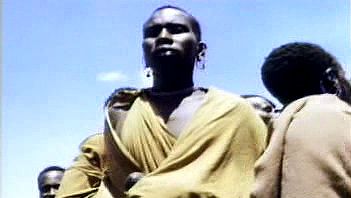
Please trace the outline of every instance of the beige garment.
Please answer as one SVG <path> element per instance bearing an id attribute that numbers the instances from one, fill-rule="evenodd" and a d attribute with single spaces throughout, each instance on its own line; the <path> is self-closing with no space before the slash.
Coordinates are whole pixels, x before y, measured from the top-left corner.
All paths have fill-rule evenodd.
<path id="1" fill-rule="evenodd" d="M 108 130 L 105 131 L 106 149 L 108 154 L 107 173 L 110 182 L 108 186 L 114 197 L 122 197 L 124 190 L 124 182 L 129 173 L 136 171 L 147 173 L 127 194 L 128 197 L 169 198 L 178 197 L 219 197 L 223 198 L 234 197 L 248 197 L 254 177 L 253 165 L 265 148 L 266 128 L 262 121 L 247 102 L 239 97 L 216 89 L 209 89 L 204 103 L 195 113 L 191 120 L 177 140 L 169 131 L 163 120 L 154 113 L 150 104 L 143 95 L 137 98 L 128 113 L 123 123 L 113 123 L 110 118 L 111 110 L 107 115 Z"/>
<path id="2" fill-rule="evenodd" d="M 81 198 L 85 197 L 86 198 L 95 196 L 98 190 L 102 192 L 98 193 L 101 194 L 105 191 L 99 190 L 104 188 L 101 182 L 104 176 L 102 168 L 105 154 L 104 153 L 104 138 L 102 133 L 88 137 L 85 141 L 83 141 L 80 147 L 80 154 L 74 161 L 73 165 L 66 170 L 59 189 L 56 195 L 57 198 Z"/>
<path id="3" fill-rule="evenodd" d="M 256 167 L 256 179 L 253 192 L 251 197 L 260 198 L 316 198 L 351 197 L 351 107 L 335 96 L 326 94 L 303 98 L 292 103 L 282 112 L 279 118 L 275 121 L 273 134 L 270 142 L 265 152 L 257 162 Z"/>

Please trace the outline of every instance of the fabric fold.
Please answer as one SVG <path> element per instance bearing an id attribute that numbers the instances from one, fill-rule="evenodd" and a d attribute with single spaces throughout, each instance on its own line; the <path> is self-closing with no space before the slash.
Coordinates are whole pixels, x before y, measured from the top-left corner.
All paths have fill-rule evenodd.
<path id="1" fill-rule="evenodd" d="M 208 90 L 206 101 L 197 111 L 178 139 L 171 135 L 158 116 L 153 112 L 149 103 L 141 96 L 135 100 L 123 124 L 115 129 L 110 127 L 105 132 L 107 144 L 111 145 L 110 155 L 112 163 L 107 168 L 111 182 L 110 190 L 120 189 L 120 192 L 112 193 L 117 197 L 122 195 L 122 182 L 131 171 L 136 171 L 148 173 L 125 195 L 131 197 L 146 197 L 159 198 L 185 197 L 194 195 L 202 197 L 248 197 L 254 176 L 253 167 L 256 160 L 265 149 L 266 127 L 248 103 L 237 96 L 213 88 Z M 134 164 L 134 169 L 124 168 L 129 164 Z M 121 130 L 118 136 L 116 130 Z"/>

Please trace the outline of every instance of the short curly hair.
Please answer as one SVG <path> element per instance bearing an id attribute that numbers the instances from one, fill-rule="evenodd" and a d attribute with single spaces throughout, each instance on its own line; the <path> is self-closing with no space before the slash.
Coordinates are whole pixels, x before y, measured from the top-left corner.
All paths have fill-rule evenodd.
<path id="1" fill-rule="evenodd" d="M 310 95 L 321 94 L 320 83 L 321 78 L 326 69 L 331 67 L 332 68 L 339 72 L 344 71 L 338 62 L 335 57 L 325 50 L 320 46 L 316 44 L 304 42 L 294 42 L 292 43 L 285 44 L 273 50 L 266 58 L 261 69 L 261 76 L 264 84 L 268 91 L 284 105 L 285 105 L 297 99 Z"/>
<path id="2" fill-rule="evenodd" d="M 59 166 L 50 166 L 48 167 L 47 167 L 40 172 L 37 178 L 38 184 L 39 185 L 41 179 L 44 174 L 51 171 L 58 171 L 65 172 L 65 169 Z"/>

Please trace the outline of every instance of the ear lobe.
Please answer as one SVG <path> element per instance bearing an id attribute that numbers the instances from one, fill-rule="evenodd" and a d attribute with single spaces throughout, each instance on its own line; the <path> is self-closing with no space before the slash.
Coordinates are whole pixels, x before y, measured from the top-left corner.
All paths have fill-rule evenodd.
<path id="1" fill-rule="evenodd" d="M 199 42 L 198 47 L 198 53 L 197 60 L 200 61 L 205 57 L 207 51 L 207 47 L 206 43 L 202 42 Z"/>
<path id="2" fill-rule="evenodd" d="M 320 81 L 320 86 L 323 93 L 327 93 L 339 95 L 341 91 L 341 89 L 339 79 L 338 71 L 334 69 L 329 67 L 324 73 Z"/>

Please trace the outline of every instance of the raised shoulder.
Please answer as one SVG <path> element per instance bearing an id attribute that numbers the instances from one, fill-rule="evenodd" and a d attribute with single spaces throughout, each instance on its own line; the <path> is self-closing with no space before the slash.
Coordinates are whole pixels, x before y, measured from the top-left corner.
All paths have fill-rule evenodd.
<path id="1" fill-rule="evenodd" d="M 83 156 L 92 164 L 101 168 L 102 166 L 101 162 L 103 159 L 105 155 L 105 144 L 104 135 L 103 133 L 99 133 L 90 136 L 83 141 L 80 145 L 80 151 Z"/>
<path id="2" fill-rule="evenodd" d="M 85 139 L 80 145 L 80 151 L 79 155 L 75 158 L 73 164 L 68 168 L 66 170 L 59 189 L 56 195 L 57 198 L 78 197 L 93 197 L 96 193 L 99 187 L 104 176 L 103 170 L 104 156 L 104 137 L 102 133 L 98 133 L 90 136 Z"/>
<path id="3" fill-rule="evenodd" d="M 88 146 L 98 146 L 102 144 L 103 144 L 103 142 L 104 138 L 103 133 L 96 133 L 98 134 L 94 134 L 84 139 L 81 143 L 79 147 L 82 148 Z"/>
<path id="4" fill-rule="evenodd" d="M 108 98 L 105 103 L 105 107 L 109 108 L 113 107 L 114 108 L 118 108 L 124 110 L 128 110 L 131 106 L 137 97 L 140 95 L 141 91 L 141 90 L 134 88 L 126 87 L 124 88 L 119 88 L 113 91 L 113 92 Z"/>
<path id="5" fill-rule="evenodd" d="M 309 113 L 317 113 L 315 114 L 322 113 L 346 113 L 351 114 L 351 106 L 346 103 L 338 98 L 337 96 L 329 94 L 324 94 L 320 95 L 317 95 L 306 97 L 293 103 L 286 108 L 289 108 L 289 106 L 296 106 L 296 103 L 303 103 L 303 104 L 300 111 L 299 112 L 300 114 Z"/>
<path id="6" fill-rule="evenodd" d="M 208 89 L 210 94 L 214 95 L 217 99 L 224 100 L 228 102 L 232 102 L 239 103 L 249 104 L 246 100 L 241 97 L 240 95 L 223 90 L 219 89 L 215 87 L 211 87 Z"/>

